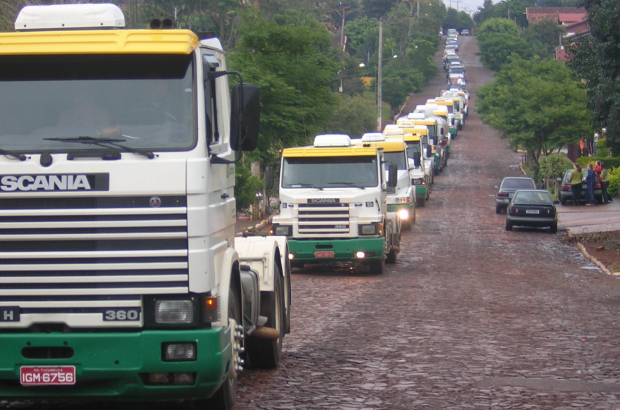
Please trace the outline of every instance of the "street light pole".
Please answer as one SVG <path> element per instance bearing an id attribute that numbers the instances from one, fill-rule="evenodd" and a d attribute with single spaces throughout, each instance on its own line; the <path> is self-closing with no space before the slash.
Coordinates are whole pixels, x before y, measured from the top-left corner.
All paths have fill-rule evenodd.
<path id="1" fill-rule="evenodd" d="M 382 70 L 382 56 L 383 50 L 382 37 L 383 27 L 382 18 L 379 21 L 379 35 L 378 58 L 377 88 L 377 131 L 380 132 L 382 131 Z"/>

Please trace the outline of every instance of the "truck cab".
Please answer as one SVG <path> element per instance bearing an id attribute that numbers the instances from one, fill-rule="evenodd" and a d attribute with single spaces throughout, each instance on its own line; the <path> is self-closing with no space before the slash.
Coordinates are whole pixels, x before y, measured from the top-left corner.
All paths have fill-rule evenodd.
<path id="1" fill-rule="evenodd" d="M 372 273 L 383 274 L 386 262 L 393 264 L 400 249 L 400 232 L 401 224 L 397 214 L 388 212 L 387 190 L 397 186 L 397 165 L 388 164 L 387 169 L 383 150 L 376 147 L 354 145 L 348 135 L 336 134 L 316 135 L 313 146 L 283 149 L 281 161 L 279 184 L 280 212 L 273 216 L 271 230 L 274 234 L 287 236 L 289 246 L 289 259 L 294 267 L 302 267 L 307 263 L 356 262 L 368 265 Z"/>
<path id="2" fill-rule="evenodd" d="M 190 30 L 166 29 L 156 22 L 151 29 L 126 30 L 122 11 L 112 3 L 27 6 L 18 15 L 13 33 L 0 33 L 0 226 L 0 280 L 11 289 L 0 302 L 0 395 L 3 399 L 190 400 L 200 407 L 228 410 L 235 404 L 238 376 L 246 361 L 257 367 L 276 367 L 280 360 L 283 338 L 290 328 L 290 270 L 286 237 L 235 238 L 236 204 L 234 193 L 236 152 L 254 150 L 258 140 L 259 94 L 257 86 L 240 82 L 230 90 L 227 70 L 225 53 L 217 38 L 200 38 Z"/>

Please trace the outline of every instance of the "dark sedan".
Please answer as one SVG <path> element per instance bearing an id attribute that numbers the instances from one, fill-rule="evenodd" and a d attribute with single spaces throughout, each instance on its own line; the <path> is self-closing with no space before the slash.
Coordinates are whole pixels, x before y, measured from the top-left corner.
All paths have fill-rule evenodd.
<path id="1" fill-rule="evenodd" d="M 574 205 L 573 194 L 571 188 L 570 175 L 573 170 L 567 170 L 561 180 L 561 189 L 558 196 L 559 201 L 562 205 L 566 205 L 566 201 L 571 201 Z M 594 196 L 596 201 L 600 203 L 602 202 L 602 188 L 600 183 L 597 183 L 594 188 Z M 587 185 L 584 181 L 582 184 L 581 197 L 581 201 L 586 201 L 586 193 Z M 584 180 L 587 174 L 587 169 L 582 169 L 583 178 Z"/>
<path id="2" fill-rule="evenodd" d="M 545 190 L 517 190 L 507 208 L 505 229 L 510 232 L 514 226 L 545 227 L 549 227 L 552 234 L 557 232 L 557 211 L 552 198 L 549 192 Z"/>
<path id="3" fill-rule="evenodd" d="M 536 189 L 536 184 L 532 178 L 522 177 L 504 177 L 497 193 L 495 202 L 496 204 L 496 213 L 499 214 L 504 209 L 506 209 L 515 191 L 522 189 Z"/>

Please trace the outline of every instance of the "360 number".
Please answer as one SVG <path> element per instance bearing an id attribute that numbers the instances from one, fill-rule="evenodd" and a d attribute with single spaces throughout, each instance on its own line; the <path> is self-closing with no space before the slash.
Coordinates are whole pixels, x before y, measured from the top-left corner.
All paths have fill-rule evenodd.
<path id="1" fill-rule="evenodd" d="M 138 321 L 140 317 L 140 310 L 125 310 L 119 309 L 117 310 L 105 310 L 103 317 L 104 321 Z"/>

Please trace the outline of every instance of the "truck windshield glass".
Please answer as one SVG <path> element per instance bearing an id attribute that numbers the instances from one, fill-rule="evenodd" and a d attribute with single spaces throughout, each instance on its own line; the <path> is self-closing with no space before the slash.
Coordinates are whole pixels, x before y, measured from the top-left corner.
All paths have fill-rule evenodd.
<path id="1" fill-rule="evenodd" d="M 399 151 L 401 152 L 386 152 L 384 153 L 384 157 L 385 161 L 390 163 L 396 165 L 398 170 L 405 170 L 407 169 L 405 152 L 403 151 Z"/>
<path id="2" fill-rule="evenodd" d="M 420 153 L 420 148 L 419 143 L 414 143 L 412 144 L 408 144 L 407 147 L 407 158 L 414 158 L 416 152 Z"/>
<path id="3" fill-rule="evenodd" d="M 52 56 L 3 56 L 0 60 L 0 145 L 4 149 L 19 152 L 68 152 L 74 150 L 82 151 L 90 149 L 101 150 L 100 146 L 75 143 L 59 143 L 49 138 L 70 138 L 83 136 L 97 138 L 123 138 L 123 144 L 131 148 L 163 151 L 188 150 L 195 145 L 193 74 L 192 56 L 186 55 L 56 55 Z"/>
<path id="4" fill-rule="evenodd" d="M 354 156 L 356 157 L 325 157 L 321 158 L 311 157 L 296 157 L 284 158 L 282 187 L 287 188 L 304 188 L 313 187 L 317 188 L 336 187 L 378 187 L 378 169 L 376 157 Z"/>

